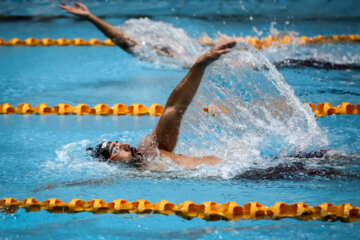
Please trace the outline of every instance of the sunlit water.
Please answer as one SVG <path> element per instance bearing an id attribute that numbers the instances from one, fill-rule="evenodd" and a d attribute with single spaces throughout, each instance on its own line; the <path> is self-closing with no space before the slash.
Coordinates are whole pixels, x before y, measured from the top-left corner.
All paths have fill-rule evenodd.
<path id="1" fill-rule="evenodd" d="M 309 108 L 305 107 L 294 94 L 293 90 L 285 81 L 282 76 L 268 60 L 258 51 L 247 45 L 238 43 L 234 50 L 209 67 L 206 72 L 198 93 L 186 114 L 183 121 L 181 131 L 181 140 L 178 147 L 179 151 L 183 153 L 189 152 L 196 155 L 203 154 L 214 155 L 223 159 L 223 168 L 215 171 L 223 176 L 236 174 L 236 170 L 241 171 L 249 167 L 271 166 L 269 158 L 280 155 L 285 155 L 295 150 L 300 151 L 308 151 L 309 149 L 327 145 L 327 138 L 318 127 L 315 119 Z M 206 105 L 215 116 L 214 117 L 201 111 Z"/>
<path id="2" fill-rule="evenodd" d="M 240 205 L 254 200 L 269 206 L 278 201 L 290 203 L 302 201 L 314 206 L 326 202 L 337 204 L 348 202 L 359 205 L 359 115 L 342 115 L 313 119 L 303 102 L 329 102 L 335 105 L 345 101 L 359 104 L 359 44 L 325 44 L 301 46 L 297 44 L 270 47 L 259 52 L 248 47 L 241 47 L 209 67 L 198 95 L 188 111 L 176 151 L 192 155 L 210 154 L 223 157 L 223 164 L 214 167 L 202 166 L 193 170 L 180 169 L 169 162 L 169 168 L 160 172 L 140 171 L 124 166 L 99 162 L 89 156 L 84 149 L 106 140 L 120 140 L 135 145 L 155 127 L 158 117 L 44 116 L 0 115 L 0 146 L 2 163 L 0 169 L 0 197 L 14 197 L 18 200 L 32 196 L 42 201 L 53 197 L 69 202 L 73 197 L 88 200 L 100 198 L 106 201 L 122 198 L 132 201 L 144 198 L 154 203 L 163 199 L 178 203 L 189 200 L 199 203 L 211 200 L 221 203 L 236 200 Z M 360 28 L 357 22 L 359 4 L 354 1 L 322 1 L 286 2 L 281 13 L 273 2 L 255 1 L 237 1 L 195 2 L 168 1 L 146 6 L 135 1 L 127 3 L 95 1 L 87 3 L 94 12 L 116 26 L 128 26 L 127 31 L 142 36 L 141 30 L 147 36 L 134 57 L 114 47 L 33 47 L 0 47 L 1 103 L 9 102 L 13 105 L 28 102 L 34 106 L 43 102 L 53 105 L 63 102 L 75 105 L 81 102 L 94 106 L 98 103 L 142 103 L 149 106 L 153 103 L 164 104 L 171 91 L 186 74 L 188 68 L 197 56 L 207 49 L 197 43 L 204 33 L 213 38 L 223 35 L 232 36 L 259 36 L 293 34 L 297 36 L 359 34 Z M 323 239 L 356 238 L 359 234 L 359 222 L 351 223 L 303 222 L 291 219 L 229 222 L 225 221 L 209 222 L 198 219 L 187 221 L 176 216 L 147 215 L 77 214 L 52 214 L 45 211 L 33 213 L 19 211 L 10 215 L 0 214 L 0 238 L 7 239 L 131 238 L 240 239 Z M 86 21 L 70 17 L 57 8 L 58 3 L 41 1 L 15 3 L 8 1 L 1 3 L 0 12 L 4 15 L 60 16 L 60 18 L 38 18 L 1 22 L 0 30 L 2 39 L 35 37 L 101 39 L 106 38 Z M 289 59 L 310 60 L 316 64 L 323 62 L 350 66 L 340 66 L 339 70 L 330 70 L 323 67 L 279 64 Z M 292 151 L 308 151 L 318 147 L 334 149 L 322 158 L 306 158 L 292 157 Z M 177 60 L 158 56 L 155 52 L 157 48 L 168 48 L 170 40 L 175 42 L 173 51 L 179 54 Z M 210 107 L 215 116 L 199 111 L 199 104 L 203 107 L 213 104 L 217 107 L 217 112 Z M 228 114 L 219 106 L 219 102 L 228 110 Z M 146 28 L 157 31 L 146 33 Z M 156 35 L 157 41 L 148 40 Z"/>

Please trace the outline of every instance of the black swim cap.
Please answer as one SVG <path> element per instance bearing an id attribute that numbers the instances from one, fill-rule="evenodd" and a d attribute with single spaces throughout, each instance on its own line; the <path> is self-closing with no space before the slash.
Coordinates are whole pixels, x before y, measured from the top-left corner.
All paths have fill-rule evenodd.
<path id="1" fill-rule="evenodd" d="M 103 161 L 107 161 L 110 157 L 111 153 L 110 152 L 110 146 L 112 142 L 104 142 L 94 147 L 96 148 L 88 147 L 86 150 L 91 153 L 90 154 L 91 156 Z"/>

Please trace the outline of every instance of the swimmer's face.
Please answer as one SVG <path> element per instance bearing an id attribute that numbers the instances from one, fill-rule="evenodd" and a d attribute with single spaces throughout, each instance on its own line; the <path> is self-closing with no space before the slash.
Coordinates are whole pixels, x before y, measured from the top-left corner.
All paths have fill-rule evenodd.
<path id="1" fill-rule="evenodd" d="M 130 144 L 126 143 L 121 143 L 117 141 L 113 141 L 115 142 L 112 142 L 109 149 L 110 151 L 110 159 L 115 162 L 128 162 L 135 158 L 141 157 L 142 153 L 135 148 L 136 147 L 131 147 Z"/>

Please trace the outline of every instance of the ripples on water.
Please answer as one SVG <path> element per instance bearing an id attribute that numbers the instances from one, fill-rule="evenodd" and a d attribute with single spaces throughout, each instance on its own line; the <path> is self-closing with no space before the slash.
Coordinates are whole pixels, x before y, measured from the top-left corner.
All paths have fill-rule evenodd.
<path id="1" fill-rule="evenodd" d="M 275 68 L 259 51 L 245 44 L 238 43 L 234 51 L 226 55 L 208 67 L 198 92 L 193 102 L 190 106 L 183 120 L 179 141 L 176 149 L 177 153 L 195 156 L 212 155 L 222 158 L 223 162 L 216 166 L 203 166 L 190 170 L 182 169 L 172 166 L 164 171 L 156 172 L 143 172 L 120 165 L 98 162 L 87 155 L 84 150 L 87 146 L 97 144 L 85 140 L 81 142 L 67 145 L 57 150 L 58 159 L 54 162 L 46 162 L 45 169 L 55 177 L 63 178 L 64 174 L 69 176 L 69 180 L 74 181 L 81 179 L 85 176 L 91 179 L 132 177 L 218 179 L 249 179 L 304 178 L 314 176 L 327 177 L 348 175 L 348 171 L 343 171 L 343 166 L 349 165 L 349 157 L 344 153 L 330 153 L 321 158 L 292 158 L 287 156 L 295 151 L 304 152 L 320 147 L 328 145 L 327 135 L 320 130 L 310 109 L 302 104 L 294 94 L 292 89 L 284 80 L 282 76 Z M 138 141 L 138 133 L 128 132 L 123 133 L 120 140 L 134 142 Z M 215 116 L 203 112 L 201 107 L 210 106 L 210 110 Z M 355 166 L 358 157 L 354 156 L 351 164 Z M 104 136 L 105 140 L 113 139 L 118 136 Z M 142 135 L 148 134 L 143 131 Z"/>
<path id="2" fill-rule="evenodd" d="M 223 162 L 216 166 L 202 166 L 193 170 L 180 169 L 173 166 L 163 172 L 140 172 L 131 168 L 96 161 L 84 153 L 85 146 L 97 144 L 84 141 L 67 145 L 57 150 L 58 159 L 54 162 L 45 162 L 45 169 L 55 177 L 63 178 L 63 174 L 69 175 L 69 180 L 77 180 L 81 176 L 100 178 L 107 176 L 124 177 L 128 176 L 178 178 L 252 179 L 297 178 L 312 176 L 323 176 L 346 175 L 342 168 L 342 163 L 346 164 L 349 158 L 344 153 L 339 159 L 339 153 L 326 155 L 326 166 L 323 161 L 325 158 L 299 159 L 286 157 L 293 151 L 309 151 L 315 148 L 327 146 L 328 142 L 326 134 L 321 131 L 310 109 L 304 106 L 294 94 L 293 90 L 286 82 L 271 62 L 295 63 L 288 60 L 306 61 L 311 60 L 321 62 L 326 61 L 337 65 L 358 64 L 360 60 L 359 55 L 346 50 L 355 46 L 346 44 L 306 46 L 299 47 L 292 44 L 287 46 L 268 48 L 261 52 L 246 44 L 239 43 L 232 51 L 208 67 L 196 97 L 185 115 L 176 152 L 194 156 L 213 155 L 222 158 Z M 207 49 L 189 36 L 184 30 L 163 22 L 156 22 L 146 18 L 128 20 L 120 28 L 140 43 L 135 50 L 137 56 L 158 66 L 189 67 Z M 157 49 L 168 49 L 176 58 L 162 57 L 155 53 Z M 208 107 L 215 117 L 202 111 L 202 107 Z M 132 141 L 137 138 L 131 134 L 126 137 Z M 357 165 L 355 155 L 353 164 Z M 338 158 L 336 162 L 329 160 Z M 345 54 L 340 58 L 340 52 Z"/>

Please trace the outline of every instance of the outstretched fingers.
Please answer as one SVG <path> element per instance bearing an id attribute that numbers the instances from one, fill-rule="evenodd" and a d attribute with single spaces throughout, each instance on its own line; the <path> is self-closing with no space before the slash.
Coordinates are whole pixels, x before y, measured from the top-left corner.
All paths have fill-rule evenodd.
<path id="1" fill-rule="evenodd" d="M 230 50 L 231 49 L 227 48 L 222 50 L 217 50 L 216 52 L 220 55 L 225 54 L 230 52 Z"/>
<path id="2" fill-rule="evenodd" d="M 214 49 L 218 50 L 229 49 L 235 46 L 236 45 L 236 41 L 234 40 L 230 40 L 223 42 L 217 45 L 217 47 L 216 45 Z"/>
<path id="3" fill-rule="evenodd" d="M 85 5 L 78 2 L 75 2 L 74 5 L 78 8 L 85 10 L 87 10 L 87 7 Z"/>
<path id="4" fill-rule="evenodd" d="M 75 15 L 85 17 L 83 16 L 87 16 L 91 13 L 90 12 L 87 7 L 83 4 L 76 2 L 73 4 L 75 5 L 74 7 L 66 4 L 64 3 L 60 4 L 59 7 L 69 13 L 71 13 Z"/>

